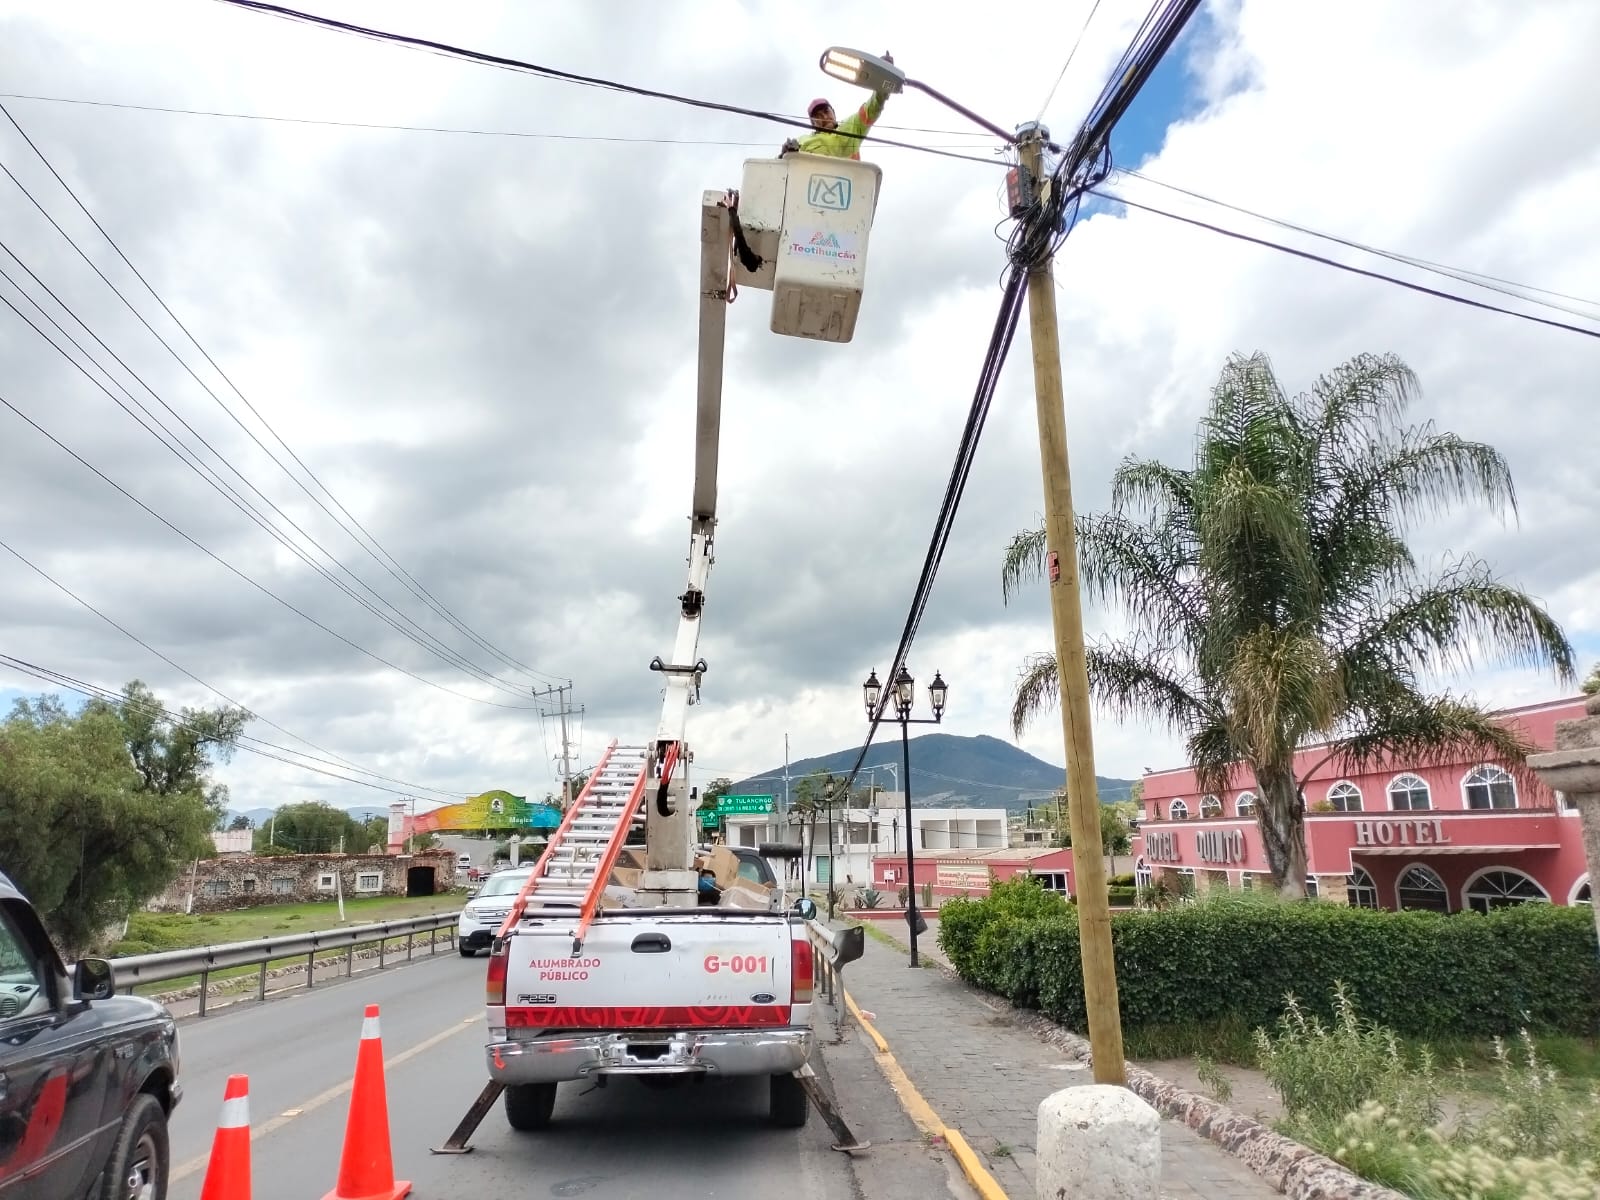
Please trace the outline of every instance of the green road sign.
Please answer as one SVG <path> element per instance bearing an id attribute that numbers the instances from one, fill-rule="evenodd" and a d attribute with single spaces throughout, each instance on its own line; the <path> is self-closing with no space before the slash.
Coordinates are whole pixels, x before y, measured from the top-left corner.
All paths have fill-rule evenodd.
<path id="1" fill-rule="evenodd" d="M 716 800 L 716 812 L 721 815 L 764 815 L 772 813 L 774 797 L 770 795 L 722 795 Z"/>
<path id="2" fill-rule="evenodd" d="M 713 810 L 701 810 L 699 815 L 702 828 L 709 829 L 715 829 L 720 823 L 722 818 L 720 814 Z"/>

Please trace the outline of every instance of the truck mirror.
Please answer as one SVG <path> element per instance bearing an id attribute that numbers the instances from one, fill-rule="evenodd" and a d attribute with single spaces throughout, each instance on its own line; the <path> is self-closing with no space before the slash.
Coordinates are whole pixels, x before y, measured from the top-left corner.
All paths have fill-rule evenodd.
<path id="1" fill-rule="evenodd" d="M 79 999 L 93 1001 L 109 999 L 115 992 L 114 970 L 110 962 L 102 958 L 89 957 L 78 960 L 74 967 L 73 977 L 75 992 Z"/>
<path id="2" fill-rule="evenodd" d="M 818 914 L 818 908 L 815 902 L 809 898 L 802 898 L 795 901 L 793 908 L 793 912 L 805 920 L 815 920 Z"/>

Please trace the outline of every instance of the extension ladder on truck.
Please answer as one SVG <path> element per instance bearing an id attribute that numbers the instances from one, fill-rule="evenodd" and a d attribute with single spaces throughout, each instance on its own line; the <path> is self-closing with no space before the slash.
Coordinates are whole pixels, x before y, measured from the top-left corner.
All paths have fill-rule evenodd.
<path id="1" fill-rule="evenodd" d="M 638 819 L 647 781 L 648 747 L 620 747 L 613 741 L 559 825 L 515 900 L 498 936 L 507 936 L 525 920 L 554 919 L 554 923 L 533 925 L 518 932 L 573 937 L 573 956 L 579 955 L 582 943 L 628 835 Z"/>

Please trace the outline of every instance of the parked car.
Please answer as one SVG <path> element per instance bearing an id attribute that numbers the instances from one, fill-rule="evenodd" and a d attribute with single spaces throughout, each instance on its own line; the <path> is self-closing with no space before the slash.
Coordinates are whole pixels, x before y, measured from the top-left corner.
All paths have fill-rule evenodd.
<path id="1" fill-rule="evenodd" d="M 7 1200 L 81 1200 L 82 1196 L 165 1199 L 170 1161 L 167 1121 L 183 1094 L 178 1078 L 179 1039 L 175 1020 L 165 1008 L 147 998 L 116 994 L 112 966 L 102 958 L 83 958 L 67 967 L 31 904 L 4 874 L 0 874 L 0 1196 Z"/>
<path id="2" fill-rule="evenodd" d="M 458 922 L 458 950 L 462 957 L 474 957 L 479 950 L 488 948 L 495 934 L 509 913 L 514 898 L 534 869 L 532 863 L 492 873 L 463 907 Z"/>

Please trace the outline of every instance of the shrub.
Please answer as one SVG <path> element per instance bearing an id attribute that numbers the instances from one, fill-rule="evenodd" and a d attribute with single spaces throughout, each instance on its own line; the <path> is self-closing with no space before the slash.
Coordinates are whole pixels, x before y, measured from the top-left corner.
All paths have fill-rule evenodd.
<path id="1" fill-rule="evenodd" d="M 1131 886 L 1124 887 L 1114 886 L 1108 888 L 1108 903 L 1113 906 L 1130 907 L 1134 904 L 1136 893 L 1136 888 Z"/>
<path id="2" fill-rule="evenodd" d="M 867 910 L 872 910 L 879 907 L 883 899 L 883 894 L 872 888 L 868 888 L 861 891 L 857 898 L 860 907 Z"/>
<path id="3" fill-rule="evenodd" d="M 1111 875 L 1108 879 L 1108 885 L 1112 887 L 1120 887 L 1133 888 L 1136 884 L 1135 876 L 1131 872 Z"/>
<path id="4" fill-rule="evenodd" d="M 1444 1031 L 1469 1039 L 1511 1034 L 1521 1028 L 1591 1037 L 1600 1029 L 1600 963 L 1592 917 L 1585 909 L 1531 904 L 1484 915 L 1385 911 L 1281 902 L 1274 896 L 1240 896 L 1235 894 L 1162 910 L 1116 912 L 1111 919 L 1124 1027 L 1236 1020 L 1249 1027 L 1272 1026 L 1287 1011 L 1284 996 L 1293 993 L 1307 1015 L 1334 1021 L 1334 981 L 1343 980 L 1354 1006 L 1402 1035 L 1433 1036 Z M 941 945 L 954 967 L 971 982 L 1011 998 L 1010 985 L 1021 988 L 1018 1002 L 1032 997 L 1049 1016 L 1077 1030 L 1086 1026 L 1077 926 L 1060 900 L 1032 884 L 1009 881 L 983 900 L 952 901 L 941 912 Z M 978 953 L 981 931 L 1004 916 L 1025 918 L 1025 925 L 1004 934 L 1013 953 L 1033 965 L 1008 971 Z"/>

